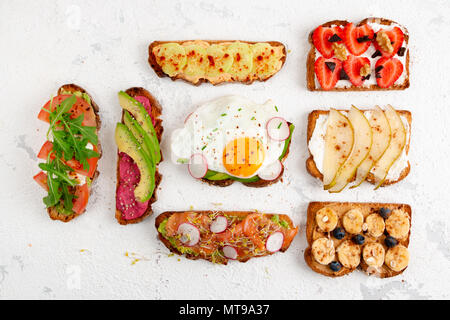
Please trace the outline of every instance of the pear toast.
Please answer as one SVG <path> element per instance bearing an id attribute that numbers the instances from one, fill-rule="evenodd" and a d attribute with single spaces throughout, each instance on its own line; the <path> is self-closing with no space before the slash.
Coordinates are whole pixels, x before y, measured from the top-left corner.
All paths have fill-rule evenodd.
<path id="1" fill-rule="evenodd" d="M 227 40 L 218 41 L 202 40 L 186 40 L 184 41 L 154 41 L 149 46 L 149 55 L 148 62 L 159 77 L 169 77 L 173 80 L 181 79 L 194 85 L 199 85 L 204 82 L 209 82 L 215 85 L 230 82 L 239 82 L 251 85 L 255 80 L 266 81 L 279 71 L 285 63 L 286 57 L 286 47 L 281 43 L 276 41 L 258 42 Z"/>
<path id="2" fill-rule="evenodd" d="M 312 270 L 323 275 L 331 277 L 337 277 L 345 275 L 359 269 L 370 275 L 374 275 L 381 278 L 386 278 L 399 275 L 406 269 L 409 262 L 409 254 L 408 250 L 411 222 L 411 207 L 406 204 L 382 203 L 329 202 L 310 202 L 307 211 L 306 237 L 309 246 L 304 253 L 305 261 Z"/>
<path id="3" fill-rule="evenodd" d="M 311 91 L 368 91 L 391 90 L 403 90 L 409 87 L 410 83 L 409 78 L 409 33 L 405 27 L 389 19 L 372 17 L 364 19 L 356 25 L 344 20 L 333 20 L 323 24 L 311 32 L 308 39 L 311 46 L 307 58 L 307 88 Z M 368 64 L 367 70 L 361 70 L 364 64 Z"/>
<path id="4" fill-rule="evenodd" d="M 298 230 L 288 216 L 283 214 L 265 214 L 248 211 L 171 211 L 162 213 L 156 218 L 155 223 L 159 238 L 166 247 L 172 252 L 192 260 L 203 259 L 215 263 L 226 265 L 229 260 L 236 260 L 240 262 L 245 262 L 254 257 L 260 257 L 270 255 L 279 251 L 285 252 L 289 247 Z"/>
<path id="5" fill-rule="evenodd" d="M 162 113 L 162 108 L 157 100 L 150 92 L 143 88 L 139 87 L 132 87 L 124 92 L 131 97 L 142 96 L 148 99 L 150 103 L 151 109 L 151 117 L 154 121 L 154 127 L 157 138 L 160 143 L 163 132 L 162 120 L 160 117 Z M 159 172 L 156 166 L 155 177 L 155 186 L 154 191 L 148 203 L 148 206 L 145 212 L 140 216 L 136 218 L 130 219 L 125 219 L 123 213 L 116 208 L 116 212 L 115 216 L 118 223 L 124 225 L 137 223 L 143 220 L 147 217 L 153 213 L 152 208 L 152 204 L 157 201 L 157 190 L 162 179 L 162 176 Z M 116 174 L 117 178 L 117 182 L 116 189 L 120 188 L 119 187 L 120 177 L 119 167 L 120 159 L 120 154 L 118 157 Z M 121 122 L 124 123 L 124 111 L 123 109 L 122 114 Z M 163 156 L 161 151 L 161 161 L 163 161 Z"/>
<path id="6" fill-rule="evenodd" d="M 58 95 L 70 93 L 80 92 L 89 96 L 91 106 L 94 112 L 95 116 L 97 131 L 97 133 L 101 126 L 101 122 L 99 114 L 99 108 L 90 95 L 82 88 L 77 85 L 73 84 L 65 84 L 58 89 Z M 50 218 L 53 220 L 59 220 L 63 222 L 68 222 L 75 218 L 83 213 L 79 213 L 73 212 L 75 213 L 69 215 L 62 213 L 55 207 L 46 208 Z M 99 175 L 98 169 L 97 168 L 91 180 L 91 186 Z M 100 159 L 102 155 L 102 151 L 100 142 L 99 140 L 97 147 L 97 151 Z M 88 189 L 90 194 L 92 191 L 92 187 Z"/>
<path id="7" fill-rule="evenodd" d="M 316 129 L 316 125 L 320 124 L 323 125 L 323 117 L 327 117 L 331 112 L 327 110 L 314 110 L 308 115 L 307 136 L 307 142 L 310 155 L 306 162 L 306 169 L 312 176 L 323 181 L 324 176 L 315 160 L 313 155 L 312 148 L 310 144 Z M 403 167 L 397 168 L 394 170 L 399 171 L 395 177 L 391 177 L 387 176 L 380 186 L 387 186 L 398 182 L 404 179 L 410 173 L 410 163 L 406 159 L 402 159 L 403 163 Z M 396 110 L 403 122 L 408 124 L 406 131 L 406 141 L 403 152 L 406 158 L 409 152 L 411 129 L 412 116 L 410 111 L 404 110 Z M 371 170 L 365 178 L 365 181 L 375 185 L 377 182 L 374 175 Z M 340 109 L 339 112 L 346 112 L 347 110 Z M 356 176 L 353 176 L 350 181 L 354 181 Z M 370 110 L 360 110 L 365 113 Z M 400 161 L 400 157 L 395 161 Z M 314 136 L 314 140 L 318 137 Z"/>

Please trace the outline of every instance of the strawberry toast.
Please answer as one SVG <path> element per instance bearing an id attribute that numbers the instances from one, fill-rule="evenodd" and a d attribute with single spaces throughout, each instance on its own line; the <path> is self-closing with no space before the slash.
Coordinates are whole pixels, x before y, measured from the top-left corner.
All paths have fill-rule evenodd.
<path id="1" fill-rule="evenodd" d="M 312 91 L 362 91 L 385 90 L 402 90 L 409 87 L 409 37 L 407 29 L 394 21 L 382 18 L 367 18 L 356 24 L 346 21 L 336 20 L 325 23 L 316 28 L 310 35 L 309 39 L 311 46 L 307 60 L 307 88 Z"/>

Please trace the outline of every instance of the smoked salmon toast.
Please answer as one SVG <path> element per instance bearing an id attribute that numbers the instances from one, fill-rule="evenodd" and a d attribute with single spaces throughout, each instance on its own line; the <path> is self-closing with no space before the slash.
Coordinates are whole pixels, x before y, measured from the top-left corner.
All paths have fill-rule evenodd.
<path id="1" fill-rule="evenodd" d="M 164 212 L 156 218 L 155 225 L 158 231 L 160 240 L 174 253 L 185 256 L 190 259 L 204 259 L 214 263 L 227 265 L 228 260 L 237 260 L 241 262 L 247 262 L 250 258 L 270 255 L 278 251 L 283 252 L 287 250 L 298 231 L 298 227 L 294 227 L 293 223 L 287 215 L 279 214 L 264 214 L 247 211 L 180 211 L 178 212 Z"/>

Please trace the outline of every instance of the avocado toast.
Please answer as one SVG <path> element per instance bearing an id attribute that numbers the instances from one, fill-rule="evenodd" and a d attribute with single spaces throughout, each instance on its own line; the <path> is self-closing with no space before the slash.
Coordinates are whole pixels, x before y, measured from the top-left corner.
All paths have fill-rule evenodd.
<path id="1" fill-rule="evenodd" d="M 162 154 L 159 146 L 163 131 L 161 116 L 162 108 L 156 99 L 144 88 L 135 87 L 119 93 L 119 102 L 123 109 L 121 123 L 117 123 L 115 138 L 118 148 L 116 200 L 116 219 L 121 225 L 140 222 L 152 213 L 152 205 L 157 199 L 156 192 L 162 177 L 158 170 L 157 165 L 162 159 Z"/>
<path id="2" fill-rule="evenodd" d="M 74 84 L 67 84 L 60 87 L 57 95 L 47 102 L 38 115 L 39 119 L 51 124 L 47 135 L 48 141 L 46 141 L 38 154 L 38 158 L 47 161 L 38 166 L 43 170 L 34 176 L 34 180 L 49 193 L 43 200 L 51 219 L 67 222 L 84 213 L 92 188 L 92 184 L 98 176 L 97 163 L 101 156 L 101 146 L 98 140 L 98 131 L 101 125 L 98 106 L 84 89 Z"/>

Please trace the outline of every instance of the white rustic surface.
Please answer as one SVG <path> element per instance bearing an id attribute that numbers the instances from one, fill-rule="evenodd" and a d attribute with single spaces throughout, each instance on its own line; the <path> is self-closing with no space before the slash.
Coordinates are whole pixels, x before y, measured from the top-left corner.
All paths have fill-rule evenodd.
<path id="1" fill-rule="evenodd" d="M 257 1 L 22 1 L 0 1 L 0 93 L 2 97 L 0 127 L 0 199 L 1 207 L 0 240 L 0 298 L 67 299 L 97 298 L 204 299 L 266 299 L 449 298 L 450 280 L 450 223 L 448 183 L 450 150 L 449 60 L 450 6 L 449 1 L 338 1 Z M 193 180 L 185 169 L 166 161 L 159 166 L 164 178 L 159 191 L 154 215 L 138 225 L 120 226 L 114 218 L 116 149 L 113 138 L 114 127 L 120 116 L 116 93 L 131 86 L 143 86 L 150 90 L 163 105 L 164 135 L 163 149 L 168 160 L 168 137 L 198 103 L 227 94 L 241 94 L 262 103 L 271 97 L 288 119 L 297 124 L 283 182 L 264 189 L 248 189 L 238 183 L 225 189 L 212 187 Z M 304 161 L 307 157 L 305 135 L 307 114 L 314 108 L 365 106 L 388 103 L 413 111 L 413 130 L 410 156 L 412 169 L 406 181 L 374 192 L 369 185 L 334 196 L 322 191 L 318 182 L 306 173 Z M 313 200 L 404 202 L 413 206 L 413 225 L 410 245 L 411 259 L 409 269 L 397 278 L 378 280 L 357 272 L 340 279 L 330 279 L 314 273 L 305 264 L 303 254 L 306 244 L 304 232 L 306 205 Z M 42 204 L 43 192 L 31 179 L 38 170 L 36 155 L 44 140 L 45 125 L 36 119 L 39 109 L 61 84 L 75 82 L 87 89 L 101 108 L 102 125 L 100 136 L 104 151 L 99 167 L 101 173 L 86 214 L 67 224 L 50 221 Z M 411 88 L 401 92 L 321 93 L 306 91 L 305 62 L 309 46 L 307 36 L 311 29 L 328 20 L 345 19 L 356 22 L 368 16 L 386 17 L 406 25 L 410 33 L 411 65 Z M 289 214 L 302 229 L 286 253 L 226 266 L 168 256 L 168 251 L 156 238 L 154 216 L 166 210 L 187 209 L 191 206 L 196 209 L 251 209 Z M 250 85 L 232 84 L 215 87 L 205 84 L 199 87 L 158 78 L 147 64 L 147 47 L 151 40 L 222 39 L 277 40 L 286 44 L 290 52 L 284 68 L 268 82 Z M 143 259 L 134 264 L 127 252 Z"/>

